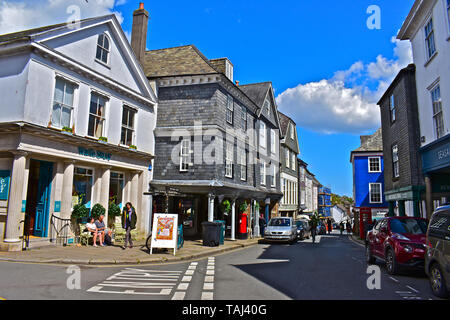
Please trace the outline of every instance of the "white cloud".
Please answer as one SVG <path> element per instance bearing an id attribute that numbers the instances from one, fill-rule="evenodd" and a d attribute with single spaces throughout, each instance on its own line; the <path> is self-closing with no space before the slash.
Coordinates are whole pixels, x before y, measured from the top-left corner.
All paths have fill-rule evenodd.
<path id="1" fill-rule="evenodd" d="M 391 41 L 394 45 L 394 59 L 390 60 L 381 55 L 377 56 L 376 61 L 366 64 L 361 61 L 355 62 L 349 69 L 335 72 L 333 78 L 305 84 L 300 84 L 294 88 L 287 89 L 276 97 L 280 110 L 293 118 L 298 126 L 322 133 L 360 133 L 374 130 L 380 126 L 380 115 L 379 108 L 376 103 L 400 70 L 412 62 L 412 55 L 409 42 L 397 40 L 393 37 Z"/>
<path id="2" fill-rule="evenodd" d="M 0 34 L 4 34 L 59 23 L 66 22 L 74 19 L 81 19 L 115 13 L 120 23 L 123 21 L 122 13 L 114 11 L 115 5 L 124 4 L 124 0 L 89 0 L 89 2 L 82 0 L 5 0 L 0 2 Z"/>

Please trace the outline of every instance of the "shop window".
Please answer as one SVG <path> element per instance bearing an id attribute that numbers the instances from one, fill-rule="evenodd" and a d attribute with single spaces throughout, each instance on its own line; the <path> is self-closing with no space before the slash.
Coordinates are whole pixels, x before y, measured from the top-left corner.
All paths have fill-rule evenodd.
<path id="1" fill-rule="evenodd" d="M 79 167 L 75 167 L 74 170 L 73 186 L 72 201 L 72 207 L 76 205 L 76 204 L 80 204 L 84 205 L 89 208 L 91 207 L 91 201 L 93 182 L 93 170 Z"/>
<path id="2" fill-rule="evenodd" d="M 92 137 L 99 138 L 104 136 L 105 111 L 106 100 L 107 99 L 95 93 L 91 93 L 91 97 L 88 127 L 88 135 Z"/>
<path id="3" fill-rule="evenodd" d="M 115 172 L 111 172 L 110 177 L 109 199 L 109 203 L 113 203 L 120 206 L 122 209 L 123 203 L 123 191 L 125 184 L 124 174 L 122 173 Z"/>
<path id="4" fill-rule="evenodd" d="M 131 146 L 133 143 L 133 138 L 135 129 L 134 128 L 135 117 L 136 111 L 126 106 L 123 106 L 122 122 L 121 135 L 121 143 L 122 145 Z"/>
<path id="5" fill-rule="evenodd" d="M 51 121 L 53 127 L 60 128 L 67 127 L 71 127 L 71 118 L 73 106 L 74 98 L 75 85 L 73 83 L 66 81 L 61 78 L 57 77 L 56 80 L 54 97 L 52 114 Z"/>

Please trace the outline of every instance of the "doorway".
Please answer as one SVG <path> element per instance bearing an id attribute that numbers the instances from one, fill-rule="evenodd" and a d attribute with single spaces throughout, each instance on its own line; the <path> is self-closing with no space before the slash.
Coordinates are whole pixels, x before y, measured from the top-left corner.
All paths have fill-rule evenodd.
<path id="1" fill-rule="evenodd" d="M 49 213 L 51 189 L 51 185 L 53 169 L 53 163 L 49 162 L 35 160 L 31 159 L 30 161 L 28 185 L 26 204 L 26 216 L 27 220 L 26 227 L 29 235 L 32 235 L 38 237 L 48 237 Z"/>

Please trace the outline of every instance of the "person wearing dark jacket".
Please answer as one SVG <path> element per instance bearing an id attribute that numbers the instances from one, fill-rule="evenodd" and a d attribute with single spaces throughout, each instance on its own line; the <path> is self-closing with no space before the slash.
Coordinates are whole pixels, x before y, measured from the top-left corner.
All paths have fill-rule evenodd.
<path id="1" fill-rule="evenodd" d="M 266 223 L 265 218 L 263 214 L 261 214 L 259 218 L 259 224 L 261 235 L 261 237 L 264 237 L 264 233 L 266 225 Z"/>
<path id="2" fill-rule="evenodd" d="M 125 206 L 122 213 L 122 228 L 126 231 L 125 238 L 124 247 L 123 245 L 122 249 L 126 249 L 128 242 L 131 249 L 133 246 L 131 235 L 131 230 L 133 230 L 136 228 L 137 216 L 135 210 L 135 209 L 129 201 Z"/>

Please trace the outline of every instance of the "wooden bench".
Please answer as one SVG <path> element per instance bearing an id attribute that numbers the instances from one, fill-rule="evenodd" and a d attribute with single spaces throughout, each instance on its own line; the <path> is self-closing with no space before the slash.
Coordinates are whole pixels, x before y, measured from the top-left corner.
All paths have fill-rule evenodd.
<path id="1" fill-rule="evenodd" d="M 118 222 L 114 223 L 114 236 L 113 238 L 115 243 L 117 242 L 124 243 L 125 239 L 126 230 L 122 228 L 122 224 L 121 222 Z M 138 232 L 135 228 L 134 230 L 131 230 L 131 237 L 133 241 L 137 240 L 138 236 Z"/>

